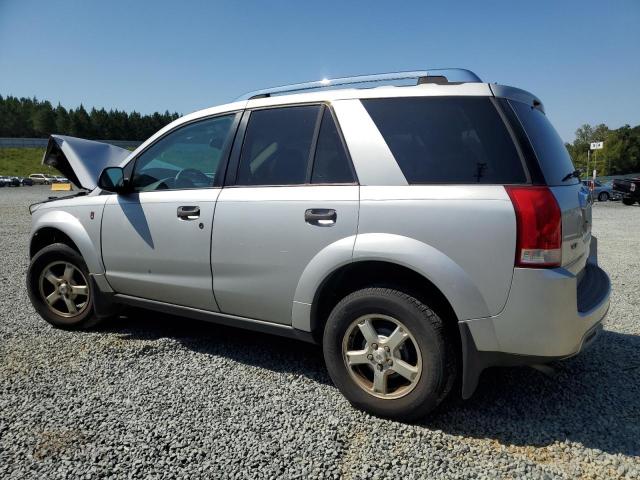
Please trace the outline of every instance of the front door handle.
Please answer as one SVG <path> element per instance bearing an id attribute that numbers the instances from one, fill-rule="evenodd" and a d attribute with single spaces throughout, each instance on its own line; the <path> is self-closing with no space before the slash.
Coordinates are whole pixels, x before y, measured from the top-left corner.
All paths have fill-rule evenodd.
<path id="1" fill-rule="evenodd" d="M 200 214 L 200 208 L 197 206 L 181 206 L 177 208 L 177 217 L 183 220 L 194 220 L 199 218 Z"/>
<path id="2" fill-rule="evenodd" d="M 337 219 L 337 212 L 333 209 L 307 209 L 305 212 L 305 222 L 311 225 L 325 227 L 332 226 L 336 223 Z"/>

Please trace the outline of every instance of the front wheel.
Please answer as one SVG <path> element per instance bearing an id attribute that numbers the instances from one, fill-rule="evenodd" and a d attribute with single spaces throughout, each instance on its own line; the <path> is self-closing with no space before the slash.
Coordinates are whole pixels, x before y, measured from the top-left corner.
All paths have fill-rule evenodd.
<path id="1" fill-rule="evenodd" d="M 598 196 L 598 200 L 601 202 L 608 201 L 609 199 L 609 194 L 606 192 L 601 192 Z"/>
<path id="2" fill-rule="evenodd" d="M 33 258 L 27 273 L 27 286 L 29 297 L 35 309 L 44 320 L 56 327 L 66 329 L 87 329 L 97 324 L 99 320 L 95 315 L 93 309 L 93 294 L 88 269 L 81 255 L 67 245 L 58 243 L 47 246 L 36 254 Z"/>
<path id="3" fill-rule="evenodd" d="M 622 199 L 622 203 L 625 205 L 630 206 L 634 204 L 635 202 L 635 200 L 631 198 L 626 198 L 626 197 Z"/>
<path id="4" fill-rule="evenodd" d="M 447 337 L 443 320 L 426 305 L 415 298 L 397 290 L 381 288 L 367 288 L 350 294 L 338 303 L 328 318 L 323 337 L 323 348 L 325 361 L 332 380 L 352 405 L 376 415 L 405 421 L 424 416 L 433 410 L 450 391 L 457 375 L 457 365 L 454 346 L 451 339 Z"/>

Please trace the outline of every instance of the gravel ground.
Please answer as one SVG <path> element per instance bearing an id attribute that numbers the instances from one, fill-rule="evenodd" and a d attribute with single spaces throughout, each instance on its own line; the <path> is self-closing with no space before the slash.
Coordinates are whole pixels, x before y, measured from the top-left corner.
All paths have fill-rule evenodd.
<path id="1" fill-rule="evenodd" d="M 555 365 L 555 379 L 529 368 L 488 370 L 472 400 L 450 406 L 438 415 L 413 425 L 382 420 L 352 409 L 329 380 L 319 348 L 279 338 L 149 313 L 134 313 L 94 332 L 77 333 L 54 330 L 38 317 L 30 305 L 24 288 L 29 221 L 26 205 L 49 194 L 41 187 L 0 189 L 0 405 L 0 478 L 405 478 L 640 478 L 640 295 L 640 209 L 611 202 L 594 207 L 594 230 L 599 239 L 601 265 L 610 273 L 614 288 L 606 329 L 599 342 L 581 356 Z"/>

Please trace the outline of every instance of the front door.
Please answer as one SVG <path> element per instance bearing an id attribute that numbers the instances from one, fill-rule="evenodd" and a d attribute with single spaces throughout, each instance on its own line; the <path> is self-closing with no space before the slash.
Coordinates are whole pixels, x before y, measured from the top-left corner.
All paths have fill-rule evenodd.
<path id="1" fill-rule="evenodd" d="M 117 293 L 212 311 L 219 311 L 213 294 L 210 258 L 212 228 L 216 201 L 220 192 L 221 180 L 217 178 L 219 166 L 224 164 L 237 125 L 238 113 L 198 120 L 172 131 L 145 150 L 136 158 L 131 177 L 132 193 L 113 195 L 106 202 L 102 224 L 102 253 L 108 281 Z"/>
<path id="2" fill-rule="evenodd" d="M 351 164 L 329 107 L 320 105 L 307 105 L 256 110 L 250 113 L 236 172 L 231 181 L 232 185 L 223 189 L 218 199 L 213 229 L 212 260 L 216 298 L 222 312 L 235 315 L 283 324 L 290 324 L 295 290 L 305 268 L 314 257 L 327 246 L 340 240 L 355 239 L 358 218 L 359 190 Z M 348 256 L 353 250 L 346 248 Z"/>

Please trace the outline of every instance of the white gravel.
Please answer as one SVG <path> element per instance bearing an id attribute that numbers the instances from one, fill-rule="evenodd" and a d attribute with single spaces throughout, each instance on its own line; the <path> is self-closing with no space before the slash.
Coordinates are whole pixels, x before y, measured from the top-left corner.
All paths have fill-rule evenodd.
<path id="1" fill-rule="evenodd" d="M 52 329 L 36 315 L 27 298 L 24 285 L 29 227 L 28 204 L 49 194 L 44 187 L 0 188 L 0 478 L 341 478 L 640 478 L 640 208 L 613 202 L 594 206 L 594 233 L 599 237 L 600 263 L 610 273 L 614 290 L 606 330 L 598 342 L 582 355 L 555 365 L 558 374 L 552 379 L 533 369 L 497 369 L 486 371 L 474 397 L 414 426 L 375 418 L 352 409 L 329 380 L 319 348 L 279 338 L 138 311 L 93 333 L 71 333 Z"/>

